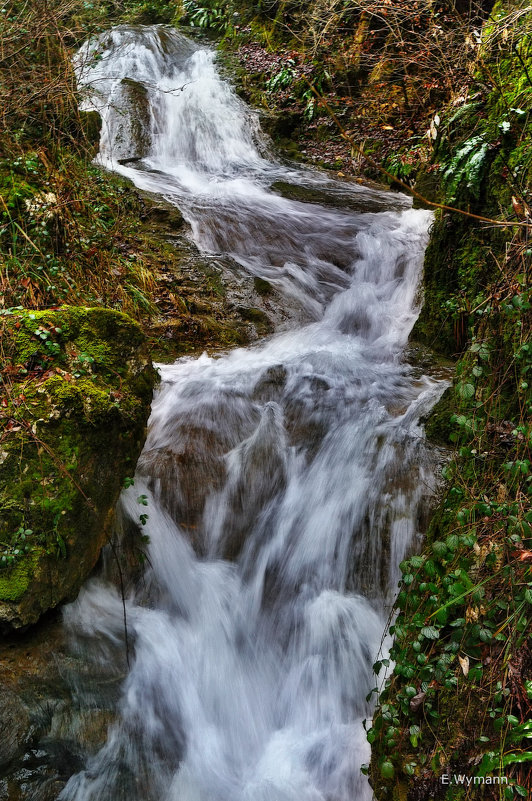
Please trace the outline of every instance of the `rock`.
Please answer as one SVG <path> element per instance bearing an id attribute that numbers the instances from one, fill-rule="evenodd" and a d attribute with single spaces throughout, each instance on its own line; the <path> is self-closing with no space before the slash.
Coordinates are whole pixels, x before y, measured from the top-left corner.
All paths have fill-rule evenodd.
<path id="1" fill-rule="evenodd" d="M 261 122 L 263 128 L 273 138 L 291 138 L 301 125 L 304 120 L 301 112 L 284 110 L 283 114 L 263 115 Z"/>
<path id="2" fill-rule="evenodd" d="M 125 163 L 141 159 L 148 154 L 151 143 L 151 122 L 148 93 L 147 88 L 142 84 L 129 78 L 123 78 L 117 86 L 112 96 L 112 100 L 114 111 L 109 123 L 108 137 L 109 141 L 107 145 L 113 158 L 120 162 Z"/>
<path id="3" fill-rule="evenodd" d="M 336 187 L 330 189 L 294 184 L 282 181 L 275 181 L 271 187 L 272 191 L 285 198 L 301 202 L 342 209 L 351 209 L 358 212 L 379 212 L 390 208 L 391 199 L 381 191 L 379 186 L 368 181 L 364 181 L 364 188 L 360 187 L 358 192 L 346 192 Z M 347 177 L 345 182 L 350 182 Z"/>
<path id="4" fill-rule="evenodd" d="M 225 559 L 234 560 L 240 555 L 250 531 L 270 501 L 286 486 L 287 476 L 286 451 L 286 439 L 280 407 L 276 403 L 268 402 L 264 408 L 260 422 L 256 430 L 250 438 L 242 443 L 237 450 L 236 463 L 237 468 L 230 487 L 227 501 L 230 512 L 225 522 L 223 542 L 223 555 Z"/>
<path id="5" fill-rule="evenodd" d="M 0 328 L 10 387 L 0 411 L 0 425 L 3 429 L 0 480 L 0 629 L 20 628 L 35 623 L 45 611 L 74 596 L 95 565 L 109 534 L 114 508 L 125 477 L 134 473 L 135 463 L 142 448 L 155 378 L 141 329 L 123 313 L 102 309 L 64 307 L 51 311 L 16 311 L 1 318 Z"/>
<path id="6" fill-rule="evenodd" d="M 163 227 L 166 231 L 173 232 L 183 227 L 184 223 L 184 219 L 181 213 L 177 207 L 169 203 L 166 204 L 161 202 L 151 204 L 146 213 L 145 219 L 154 226 L 155 230 L 159 226 Z"/>
<path id="7" fill-rule="evenodd" d="M 259 379 L 253 390 L 252 398 L 257 401 L 264 402 L 278 400 L 284 391 L 288 376 L 288 372 L 284 366 L 281 364 L 266 369 Z"/>
<path id="8" fill-rule="evenodd" d="M 99 113 L 95 110 L 79 111 L 83 133 L 90 145 L 99 146 L 100 135 L 102 126 L 102 120 Z"/>
<path id="9" fill-rule="evenodd" d="M 9 689 L 0 688 L 0 769 L 8 764 L 21 753 L 27 740 L 30 726 L 29 715 L 22 701 Z"/>
<path id="10" fill-rule="evenodd" d="M 211 432 L 205 432 L 192 425 L 187 429 L 181 428 L 181 441 L 172 447 L 152 450 L 144 453 L 139 461 L 138 470 L 140 475 L 144 474 L 159 484 L 161 498 L 168 512 L 178 525 L 190 531 L 192 541 L 197 550 L 201 550 L 202 543 L 197 540 L 195 534 L 208 495 L 221 489 L 226 478 L 226 471 L 223 455 L 223 444 L 221 439 Z"/>

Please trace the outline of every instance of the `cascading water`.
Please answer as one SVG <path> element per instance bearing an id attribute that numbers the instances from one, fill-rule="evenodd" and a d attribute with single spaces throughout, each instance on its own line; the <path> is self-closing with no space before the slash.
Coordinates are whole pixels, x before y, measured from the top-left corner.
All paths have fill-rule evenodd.
<path id="1" fill-rule="evenodd" d="M 119 720 L 110 727 L 106 746 L 65 786 L 61 801 L 359 801 L 372 797 L 359 765 L 369 757 L 361 720 L 372 715 L 365 697 L 374 683 L 371 666 L 379 651 L 400 562 L 419 536 L 419 515 L 432 491 L 433 462 L 419 422 L 443 390 L 443 383 L 419 376 L 400 358 L 416 316 L 416 296 L 430 213 L 411 209 L 406 198 L 345 183 L 269 160 L 254 117 L 216 72 L 213 54 L 170 29 L 119 27 L 86 46 L 78 57 L 78 80 L 88 88 L 87 103 L 103 115 L 101 162 L 180 206 L 202 251 L 229 255 L 245 272 L 269 280 L 290 303 L 297 304 L 305 321 L 298 330 L 279 333 L 260 344 L 216 357 L 184 358 L 160 369 L 162 375 L 134 485 L 121 498 L 123 516 L 135 522 L 146 511 L 144 531 L 150 538 L 145 576 L 126 601 L 131 667 L 124 681 Z M 113 585 L 93 579 L 65 614 L 66 624 L 96 665 L 122 667 L 125 642 L 122 600 Z M 270 185 L 277 180 L 320 189 L 329 204 L 305 203 L 277 196 Z"/>

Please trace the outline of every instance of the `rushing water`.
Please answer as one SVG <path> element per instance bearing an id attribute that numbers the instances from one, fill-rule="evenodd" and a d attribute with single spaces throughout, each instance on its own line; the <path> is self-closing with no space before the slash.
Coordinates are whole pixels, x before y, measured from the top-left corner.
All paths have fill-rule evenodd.
<path id="1" fill-rule="evenodd" d="M 79 54 L 79 80 L 89 88 L 87 104 L 98 108 L 103 118 L 101 162 L 129 176 L 139 187 L 163 194 L 182 209 L 198 246 L 207 253 L 229 255 L 246 273 L 269 280 L 289 303 L 298 307 L 304 322 L 298 330 L 284 331 L 255 346 L 214 357 L 184 358 L 164 368 L 134 486 L 122 495 L 122 512 L 127 521 L 148 513 L 143 530 L 150 538 L 145 576 L 126 601 L 131 665 L 123 685 L 119 720 L 110 727 L 106 746 L 69 782 L 59 798 L 70 801 L 361 801 L 372 796 L 359 765 L 369 757 L 361 720 L 372 715 L 365 697 L 374 684 L 371 667 L 378 654 L 401 560 L 419 537 L 419 520 L 431 491 L 433 465 L 419 421 L 442 391 L 441 383 L 417 377 L 401 357 L 417 313 L 416 299 L 430 213 L 410 208 L 407 198 L 332 180 L 313 171 L 282 165 L 269 155 L 255 118 L 217 73 L 213 53 L 168 28 L 119 28 L 106 34 Z M 93 579 L 65 614 L 67 626 L 97 665 L 122 664 L 124 649 L 123 607 L 115 587 Z M 324 205 L 289 200 L 273 192 L 270 185 L 277 180 L 318 189 L 331 201 Z"/>

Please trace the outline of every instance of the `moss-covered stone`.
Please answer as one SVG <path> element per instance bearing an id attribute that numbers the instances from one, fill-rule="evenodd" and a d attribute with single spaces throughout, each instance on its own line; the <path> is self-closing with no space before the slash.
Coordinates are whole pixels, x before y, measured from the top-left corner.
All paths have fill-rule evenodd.
<path id="1" fill-rule="evenodd" d="M 427 439 L 434 444 L 448 448 L 451 444 L 450 436 L 454 429 L 451 420 L 452 415 L 455 411 L 455 403 L 452 389 L 448 388 L 435 406 L 434 406 L 425 422 L 425 431 Z"/>
<path id="2" fill-rule="evenodd" d="M 19 627 L 34 623 L 43 612 L 75 594 L 93 567 L 109 532 L 114 506 L 125 476 L 132 474 L 142 446 L 155 377 L 140 328 L 124 314 L 103 309 L 63 307 L 52 311 L 15 311 L 1 318 L 2 346 L 5 358 L 3 376 L 4 397 L 0 415 L 2 432 L 0 462 L 0 626 Z"/>

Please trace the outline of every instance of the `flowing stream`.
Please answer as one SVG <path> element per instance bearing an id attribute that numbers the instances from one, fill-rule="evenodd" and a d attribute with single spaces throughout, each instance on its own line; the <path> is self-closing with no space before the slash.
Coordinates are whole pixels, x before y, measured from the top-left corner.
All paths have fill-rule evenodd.
<path id="1" fill-rule="evenodd" d="M 214 53 L 166 27 L 118 27 L 86 46 L 78 56 L 78 80 L 87 87 L 87 107 L 98 108 L 103 119 L 100 162 L 179 206 L 201 251 L 231 259 L 244 273 L 270 281 L 286 303 L 299 310 L 301 324 L 250 347 L 215 356 L 182 359 L 161 367 L 162 382 L 154 400 L 148 436 L 133 486 L 122 494 L 123 525 L 139 524 L 149 539 L 144 575 L 126 601 L 130 665 L 123 682 L 118 720 L 110 726 L 106 745 L 61 791 L 63 801 L 365 801 L 372 793 L 359 767 L 370 758 L 361 720 L 372 717 L 366 696 L 376 682 L 371 667 L 379 652 L 402 557 L 418 545 L 422 518 L 433 489 L 434 460 L 419 421 L 440 396 L 445 384 L 416 373 L 404 360 L 403 352 L 418 310 L 416 302 L 430 213 L 412 209 L 407 197 L 343 182 L 275 160 L 254 116 L 217 72 Z M 73 639 L 95 664 L 124 668 L 124 612 L 119 591 L 102 579 L 92 579 L 64 615 Z M 271 185 L 280 181 L 319 192 L 324 202 L 303 202 L 278 195 Z"/>

